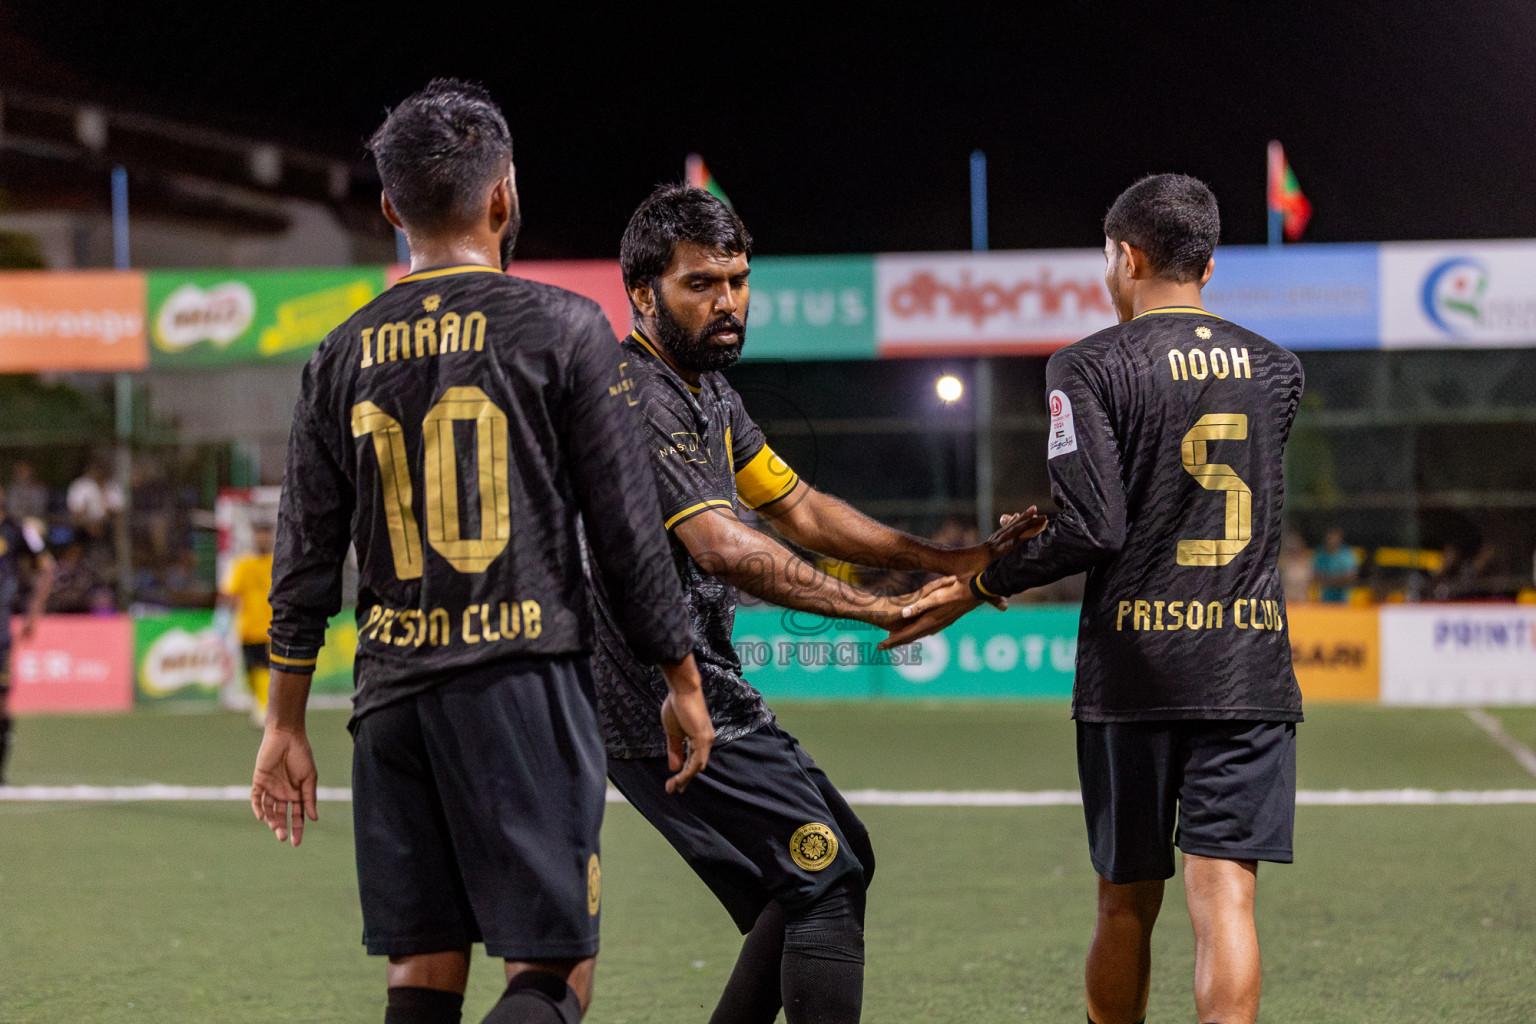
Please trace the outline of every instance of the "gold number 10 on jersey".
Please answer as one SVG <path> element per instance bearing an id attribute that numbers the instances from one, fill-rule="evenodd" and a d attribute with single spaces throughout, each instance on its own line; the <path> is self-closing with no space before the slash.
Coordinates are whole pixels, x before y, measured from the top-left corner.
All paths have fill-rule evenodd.
<path id="1" fill-rule="evenodd" d="M 1177 544 L 1177 564 L 1185 566 L 1225 566 L 1250 542 L 1252 521 L 1250 488 L 1228 465 L 1208 462 L 1208 442 L 1222 440 L 1246 440 L 1248 432 L 1248 417 L 1243 414 L 1209 414 L 1201 417 L 1184 436 L 1181 446 L 1181 464 L 1204 488 L 1226 493 L 1225 536 L 1219 539 L 1183 539 Z"/>
<path id="2" fill-rule="evenodd" d="M 479 387 L 463 386 L 448 389 L 427 414 L 422 424 L 425 498 L 426 542 L 460 573 L 483 572 L 506 547 L 510 538 L 509 464 L 507 446 L 508 418 Z M 386 520 L 396 572 L 400 579 L 421 578 L 424 566 L 422 535 L 413 510 L 413 491 L 403 430 L 399 422 L 371 402 L 361 402 L 352 408 L 353 437 L 371 436 L 379 465 Z M 457 462 L 453 426 L 456 421 L 475 422 L 479 489 L 481 538 L 461 538 Z"/>

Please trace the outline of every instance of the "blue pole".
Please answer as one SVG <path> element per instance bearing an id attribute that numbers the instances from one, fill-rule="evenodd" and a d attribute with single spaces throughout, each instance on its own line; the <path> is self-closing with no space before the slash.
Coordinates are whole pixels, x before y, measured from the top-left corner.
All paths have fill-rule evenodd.
<path id="1" fill-rule="evenodd" d="M 1282 245 L 1283 219 L 1282 212 L 1271 208 L 1268 212 L 1268 246 L 1275 247 Z"/>
<path id="2" fill-rule="evenodd" d="M 973 251 L 983 251 L 988 249 L 987 184 L 986 157 L 983 150 L 977 149 L 970 154 L 971 235 Z"/>
<path id="3" fill-rule="evenodd" d="M 116 589 L 119 607 L 126 610 L 133 599 L 133 574 L 128 517 L 132 507 L 131 484 L 131 449 L 133 399 L 131 374 L 119 372 L 114 377 L 114 393 L 116 445 L 114 455 L 114 471 L 124 504 L 123 511 L 115 518 L 113 544 L 115 549 Z M 110 174 L 114 268 L 125 271 L 130 268 L 128 203 L 128 176 L 125 167 L 116 164 Z"/>
<path id="4" fill-rule="evenodd" d="M 115 269 L 124 270 L 129 269 L 128 175 L 126 169 L 118 164 L 111 170 L 111 196 L 114 265 Z"/>
<path id="5" fill-rule="evenodd" d="M 990 358 L 980 357 L 975 362 L 974 382 L 976 510 L 978 535 L 984 539 L 995 529 L 993 497 L 994 492 L 993 369 Z M 970 154 L 970 173 L 972 250 L 979 252 L 988 250 L 987 192 L 986 156 L 982 150 L 976 149 Z"/>

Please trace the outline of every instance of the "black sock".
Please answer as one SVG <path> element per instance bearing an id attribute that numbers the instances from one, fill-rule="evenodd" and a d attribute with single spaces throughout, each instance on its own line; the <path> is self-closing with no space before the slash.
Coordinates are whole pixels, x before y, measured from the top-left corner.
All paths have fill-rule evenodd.
<path id="1" fill-rule="evenodd" d="M 464 997 L 460 993 L 417 987 L 392 987 L 388 990 L 388 999 L 384 1024 L 460 1024 Z"/>
<path id="2" fill-rule="evenodd" d="M 482 1024 L 579 1024 L 583 1013 L 576 992 L 560 977 L 550 972 L 530 969 L 521 972 L 510 979 L 502 997 L 483 1019 Z"/>
<path id="3" fill-rule="evenodd" d="M 760 914 L 752 929 L 745 938 L 730 978 L 710 1019 L 710 1024 L 773 1024 L 781 1007 L 781 965 L 784 943 L 785 922 L 782 910 L 776 902 L 770 902 Z"/>
<path id="4" fill-rule="evenodd" d="M 864 961 L 863 931 L 857 920 L 856 899 L 845 885 L 829 892 L 803 914 L 786 914 L 785 939 L 781 970 L 781 991 L 787 1024 L 856 1024 L 861 1016 Z"/>
<path id="5" fill-rule="evenodd" d="M 0 785 L 5 785 L 5 770 L 9 752 L 12 727 L 12 719 L 3 709 L 3 703 L 0 703 Z M 0 702 L 5 701 L 5 695 L 0 693 Z"/>

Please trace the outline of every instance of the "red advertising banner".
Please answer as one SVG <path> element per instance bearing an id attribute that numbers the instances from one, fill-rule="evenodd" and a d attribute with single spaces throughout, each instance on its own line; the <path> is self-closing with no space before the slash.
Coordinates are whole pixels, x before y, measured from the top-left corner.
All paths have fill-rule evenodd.
<path id="1" fill-rule="evenodd" d="M 560 287 L 594 300 L 601 306 L 617 337 L 622 338 L 631 331 L 631 311 L 617 260 L 560 260 L 556 261 L 515 261 L 507 272 L 512 276 Z M 404 264 L 393 264 L 386 269 L 386 283 L 391 286 L 410 270 Z"/>
<path id="2" fill-rule="evenodd" d="M 129 711 L 133 705 L 132 648 L 132 621 L 126 616 L 55 615 L 42 617 L 32 638 L 24 643 L 20 638 L 21 619 L 13 619 L 12 680 L 10 707 L 14 713 L 101 711 Z"/>
<path id="3" fill-rule="evenodd" d="M 149 361 L 145 330 L 146 277 L 138 272 L 98 271 L 94 272 L 20 272 L 0 274 L 0 373 L 40 372 L 69 370 L 124 371 L 143 369 Z"/>

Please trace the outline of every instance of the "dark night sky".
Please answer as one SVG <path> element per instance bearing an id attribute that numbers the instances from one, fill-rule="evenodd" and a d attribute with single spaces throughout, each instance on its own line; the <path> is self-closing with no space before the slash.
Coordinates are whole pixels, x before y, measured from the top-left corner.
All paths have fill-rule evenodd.
<path id="1" fill-rule="evenodd" d="M 1536 5 L 1527 1 L 1289 4 L 1269 14 L 1244 4 L 1011 4 L 1012 14 L 948 3 L 843 15 L 836 5 L 667 5 L 618 13 L 569 5 L 420 3 L 408 19 L 386 5 L 161 3 L 103 5 L 26 0 L 10 3 L 10 28 L 112 93 L 114 101 L 355 156 L 385 106 L 439 73 L 482 80 L 504 105 L 514 133 L 525 216 L 524 255 L 611 256 L 628 213 L 654 182 L 679 177 L 686 152 L 701 151 L 767 254 L 964 248 L 969 243 L 967 153 L 978 145 L 989 153 L 993 248 L 1098 245 L 1098 219 L 1116 192 L 1142 173 L 1177 169 L 1206 178 L 1222 201 L 1226 243 L 1262 243 L 1264 142 L 1280 137 L 1316 212 L 1307 241 L 1536 236 Z"/>

